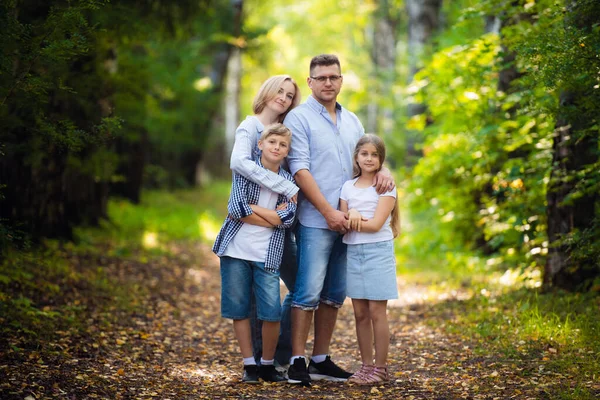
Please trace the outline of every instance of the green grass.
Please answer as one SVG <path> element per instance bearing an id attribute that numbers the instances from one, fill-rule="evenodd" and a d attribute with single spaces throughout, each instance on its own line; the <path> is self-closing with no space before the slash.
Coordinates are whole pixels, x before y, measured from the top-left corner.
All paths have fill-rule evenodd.
<path id="1" fill-rule="evenodd" d="M 104 266 L 96 261 L 103 256 L 122 259 L 132 258 L 143 263 L 154 257 L 168 254 L 170 243 L 182 241 L 202 241 L 211 242 L 219 229 L 226 211 L 230 182 L 217 182 L 207 190 L 197 189 L 182 190 L 173 192 L 153 191 L 144 192 L 141 204 L 136 205 L 124 200 L 112 199 L 108 206 L 109 220 L 102 222 L 100 227 L 81 227 L 75 230 L 75 242 L 44 240 L 41 245 L 26 250 L 7 248 L 0 266 L 0 336 L 13 338 L 10 343 L 0 343 L 0 347 L 13 347 L 16 352 L 22 347 L 35 347 L 37 343 L 57 330 L 78 329 L 83 325 L 86 311 L 78 300 L 82 294 L 94 297 L 107 308 L 128 309 L 135 306 L 140 287 L 133 283 L 129 286 L 116 285 L 110 279 Z"/>
<path id="2" fill-rule="evenodd" d="M 178 190 L 174 192 L 158 191 L 144 192 L 141 204 L 135 205 L 125 200 L 111 200 L 108 207 L 109 221 L 104 221 L 101 228 L 81 228 L 76 230 L 77 246 L 87 251 L 94 247 L 97 242 L 109 243 L 113 255 L 126 256 L 141 249 L 150 255 L 164 253 L 166 244 L 175 241 L 198 240 L 212 241 L 218 232 L 227 208 L 227 203 L 230 187 L 229 182 L 216 182 L 207 190 L 197 189 Z"/>
<path id="3" fill-rule="evenodd" d="M 411 282 L 425 284 L 429 278 L 428 289 L 440 291 L 460 289 L 471 298 L 463 301 L 453 300 L 435 304 L 432 308 L 430 322 L 438 325 L 440 317 L 446 319 L 445 329 L 448 333 L 472 342 L 476 354 L 483 356 L 493 356 L 501 363 L 509 364 L 520 363 L 524 365 L 533 360 L 544 368 L 544 373 L 567 377 L 571 384 L 549 389 L 548 396 L 553 399 L 592 399 L 597 395 L 589 389 L 589 382 L 597 382 L 600 378 L 600 298 L 597 293 L 578 293 L 558 292 L 542 293 L 539 289 L 527 288 L 521 281 L 512 286 L 499 285 L 498 278 L 501 274 L 489 271 L 487 275 L 476 270 L 477 278 L 460 278 L 468 275 L 467 269 L 462 276 L 459 271 L 436 273 L 442 263 L 432 265 L 426 274 L 404 268 L 404 278 Z"/>
<path id="4" fill-rule="evenodd" d="M 491 356 L 504 365 L 528 365 L 532 363 L 543 367 L 543 373 L 559 377 L 567 377 L 561 382 L 569 382 L 549 388 L 546 394 L 550 399 L 597 399 L 598 387 L 590 390 L 590 382 L 598 382 L 600 378 L 600 298 L 599 292 L 583 293 L 572 293 L 561 291 L 544 293 L 539 287 L 541 283 L 540 267 L 531 266 L 523 271 L 515 267 L 507 272 L 510 266 L 507 262 L 466 252 L 452 251 L 442 252 L 433 248 L 419 249 L 411 237 L 407 234 L 397 241 L 398 274 L 409 284 L 426 286 L 431 293 L 459 291 L 469 300 L 449 300 L 432 305 L 430 323 L 439 326 L 440 319 L 444 319 L 444 328 L 449 334 L 471 342 L 476 353 L 481 356 Z M 422 236 L 415 241 L 424 243 Z"/>

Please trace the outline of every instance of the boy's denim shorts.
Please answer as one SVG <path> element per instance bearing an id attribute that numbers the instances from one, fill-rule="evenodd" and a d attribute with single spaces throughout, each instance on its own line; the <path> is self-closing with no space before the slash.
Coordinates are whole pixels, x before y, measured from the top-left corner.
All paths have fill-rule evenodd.
<path id="1" fill-rule="evenodd" d="M 251 295 L 253 290 L 256 297 L 257 313 L 258 319 L 265 321 L 276 322 L 280 321 L 281 317 L 280 289 L 279 272 L 269 272 L 265 270 L 263 262 L 247 261 L 222 255 L 220 259 L 221 271 L 221 317 L 236 320 L 246 319 L 250 317 L 251 303 Z"/>

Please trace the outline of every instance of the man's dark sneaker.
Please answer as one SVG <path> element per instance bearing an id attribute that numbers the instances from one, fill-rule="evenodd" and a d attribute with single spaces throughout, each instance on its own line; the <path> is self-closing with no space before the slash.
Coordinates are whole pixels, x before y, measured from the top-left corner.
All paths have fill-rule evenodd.
<path id="1" fill-rule="evenodd" d="M 304 357 L 302 357 L 294 360 L 294 361 L 290 366 L 288 370 L 288 383 L 306 385 L 310 385 L 311 379 L 306 366 L 306 362 Z"/>
<path id="2" fill-rule="evenodd" d="M 276 369 L 274 365 L 261 365 L 259 368 L 259 378 L 267 382 L 275 382 L 277 383 L 287 381 L 287 379 L 278 371 Z"/>
<path id="3" fill-rule="evenodd" d="M 255 384 L 259 383 L 259 369 L 257 365 L 245 365 L 242 380 L 242 382 Z"/>
<path id="4" fill-rule="evenodd" d="M 327 356 L 325 361 L 318 363 L 316 363 L 311 360 L 309 366 L 308 371 L 312 380 L 323 380 L 339 382 L 343 382 L 347 380 L 352 374 L 344 370 L 338 366 L 331 360 L 330 356 Z"/>

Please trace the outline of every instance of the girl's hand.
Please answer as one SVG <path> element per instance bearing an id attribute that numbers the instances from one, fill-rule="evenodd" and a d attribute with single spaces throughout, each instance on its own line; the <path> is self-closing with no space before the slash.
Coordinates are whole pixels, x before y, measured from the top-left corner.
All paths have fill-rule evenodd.
<path id="1" fill-rule="evenodd" d="M 347 226 L 348 230 L 354 230 L 360 232 L 361 228 L 362 221 L 363 219 L 361 214 L 355 209 L 352 209 L 348 211 L 348 219 Z"/>
<path id="2" fill-rule="evenodd" d="M 276 209 L 276 211 L 282 211 L 286 209 L 287 209 L 288 205 L 288 203 L 283 203 L 279 205 Z"/>

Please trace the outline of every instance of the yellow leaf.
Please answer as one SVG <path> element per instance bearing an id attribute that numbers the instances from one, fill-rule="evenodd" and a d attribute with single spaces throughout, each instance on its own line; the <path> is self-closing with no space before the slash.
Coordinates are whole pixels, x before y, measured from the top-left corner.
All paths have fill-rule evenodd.
<path id="1" fill-rule="evenodd" d="M 125 373 L 124 368 L 123 370 L 122 368 L 118 370 L 117 373 L 119 376 L 123 376 Z"/>

